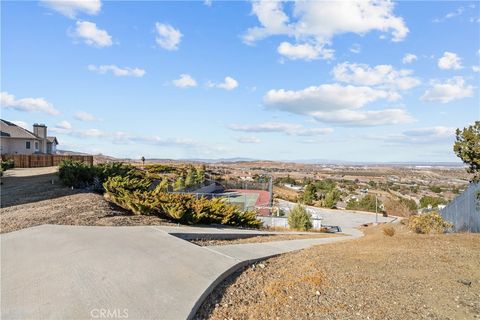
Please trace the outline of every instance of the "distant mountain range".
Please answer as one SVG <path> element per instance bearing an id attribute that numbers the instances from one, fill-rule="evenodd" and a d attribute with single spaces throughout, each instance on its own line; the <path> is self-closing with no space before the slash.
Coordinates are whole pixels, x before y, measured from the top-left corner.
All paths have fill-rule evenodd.
<path id="1" fill-rule="evenodd" d="M 292 163 L 305 164 L 328 165 L 339 165 L 346 166 L 344 165 L 359 166 L 379 166 L 416 167 L 462 167 L 465 165 L 461 162 L 414 162 L 416 161 L 408 162 L 380 162 L 358 161 L 335 160 L 321 159 L 308 159 L 286 160 L 272 160 L 258 159 L 243 157 L 234 157 L 230 158 L 191 158 L 179 159 L 157 158 L 148 158 L 147 161 L 170 162 L 187 162 L 210 163 L 223 163 L 246 162 L 265 162 Z M 94 156 L 108 159 L 112 161 L 116 159 L 120 161 L 135 160 L 139 161 L 140 159 L 117 158 L 110 156 L 100 154 Z M 57 150 L 57 154 L 64 155 L 86 155 L 86 153 L 64 150 Z"/>

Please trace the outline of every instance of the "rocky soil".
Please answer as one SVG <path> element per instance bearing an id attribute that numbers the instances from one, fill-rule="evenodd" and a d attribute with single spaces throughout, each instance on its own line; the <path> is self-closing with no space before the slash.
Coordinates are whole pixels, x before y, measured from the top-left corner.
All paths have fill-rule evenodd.
<path id="1" fill-rule="evenodd" d="M 97 226 L 118 226 L 141 225 L 159 225 L 174 224 L 155 216 L 142 216 L 132 215 L 128 212 L 120 208 L 113 206 L 103 199 L 101 195 L 93 193 L 77 193 L 77 194 L 65 196 L 19 205 L 11 206 L 0 209 L 0 233 L 9 232 L 29 227 L 45 224 Z"/>

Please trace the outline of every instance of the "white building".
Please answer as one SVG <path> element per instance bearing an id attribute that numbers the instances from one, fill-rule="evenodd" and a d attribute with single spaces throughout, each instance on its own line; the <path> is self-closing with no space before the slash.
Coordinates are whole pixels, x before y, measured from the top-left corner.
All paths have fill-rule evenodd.
<path id="1" fill-rule="evenodd" d="M 55 154 L 58 141 L 55 136 L 47 136 L 47 127 L 43 124 L 33 124 L 33 132 L 27 130 L 8 121 L 0 119 L 0 154 Z"/>

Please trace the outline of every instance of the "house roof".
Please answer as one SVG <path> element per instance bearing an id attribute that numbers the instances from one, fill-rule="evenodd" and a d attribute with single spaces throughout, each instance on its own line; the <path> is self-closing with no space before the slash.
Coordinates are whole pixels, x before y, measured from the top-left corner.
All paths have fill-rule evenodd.
<path id="1" fill-rule="evenodd" d="M 0 120 L 0 135 L 4 137 L 21 138 L 40 139 L 38 136 L 31 132 L 15 124 L 5 120 L 1 119 Z"/>
<path id="2" fill-rule="evenodd" d="M 57 138 L 53 136 L 48 136 L 47 139 L 48 143 L 51 143 L 56 142 L 54 143 L 59 144 Z"/>
<path id="3" fill-rule="evenodd" d="M 1 119 L 0 120 L 0 136 L 5 137 L 17 138 L 32 139 L 43 139 L 36 135 L 32 132 L 17 125 L 11 122 Z M 58 145 L 58 140 L 53 136 L 47 137 L 47 141 L 50 143 L 56 142 Z"/>

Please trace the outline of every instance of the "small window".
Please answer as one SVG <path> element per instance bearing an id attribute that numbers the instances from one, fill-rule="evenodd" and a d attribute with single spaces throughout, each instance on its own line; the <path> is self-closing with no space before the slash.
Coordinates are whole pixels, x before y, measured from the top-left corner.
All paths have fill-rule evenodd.
<path id="1" fill-rule="evenodd" d="M 31 147 L 31 142 L 30 141 L 26 141 L 26 149 L 30 149 Z"/>
<path id="2" fill-rule="evenodd" d="M 39 144 L 36 140 L 35 142 L 35 150 L 38 151 L 39 149 Z"/>

